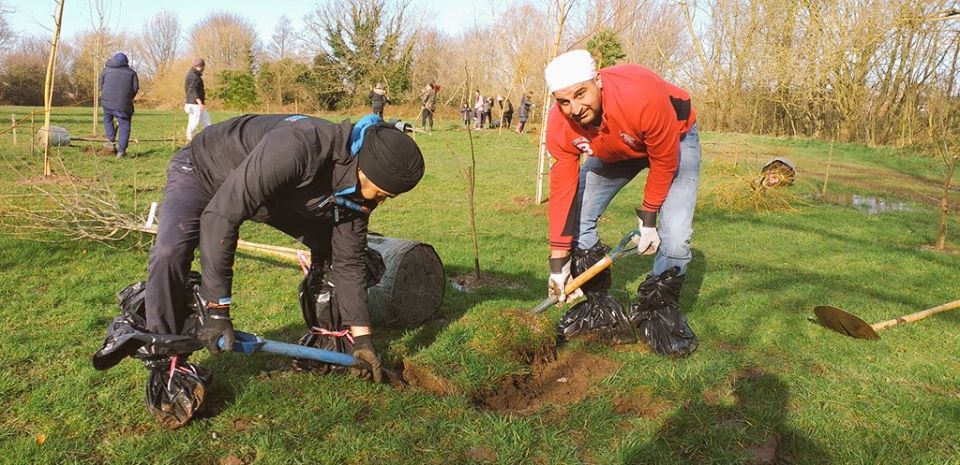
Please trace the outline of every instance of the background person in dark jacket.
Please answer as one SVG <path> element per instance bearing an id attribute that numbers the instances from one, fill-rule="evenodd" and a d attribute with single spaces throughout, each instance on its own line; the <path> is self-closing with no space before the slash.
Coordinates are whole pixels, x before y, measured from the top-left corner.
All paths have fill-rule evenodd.
<path id="1" fill-rule="evenodd" d="M 126 154 L 131 128 L 131 122 L 134 111 L 133 100 L 139 89 L 139 82 L 137 73 L 129 67 L 127 56 L 123 53 L 117 53 L 114 57 L 108 60 L 99 78 L 100 102 L 104 112 L 104 126 L 109 148 L 113 150 L 115 140 L 117 144 L 116 157 L 122 157 Z M 116 132 L 119 127 L 119 136 Z"/>
<path id="2" fill-rule="evenodd" d="M 235 338 L 230 316 L 234 260 L 240 226 L 248 220 L 269 224 L 311 248 L 312 267 L 323 270 L 326 263 L 332 264 L 328 278 L 335 288 L 341 321 L 353 338 L 352 355 L 380 382 L 380 362 L 372 343 L 365 274 L 368 216 L 386 200 L 416 187 L 424 172 L 423 155 L 410 137 L 372 114 L 351 125 L 348 120 L 338 124 L 303 115 L 244 115 L 208 127 L 173 157 L 169 166 L 155 245 L 150 250 L 145 296 L 147 331 L 164 334 L 181 334 L 186 317 L 184 286 L 198 244 L 203 277 L 199 293 L 209 315 L 197 329 L 197 339 L 215 354 L 220 352 L 216 342 L 222 335 L 230 348 Z M 186 356 L 170 359 L 179 369 Z"/>
<path id="3" fill-rule="evenodd" d="M 422 109 L 421 107 L 421 128 L 426 130 L 429 122 L 429 131 L 433 132 L 433 117 L 436 107 L 437 90 L 438 86 L 433 83 L 429 83 L 425 88 L 421 96 Z"/>
<path id="4" fill-rule="evenodd" d="M 186 141 L 191 141 L 194 133 L 198 127 L 202 130 L 210 125 L 210 117 L 205 105 L 205 92 L 202 74 L 205 68 L 205 63 L 204 59 L 199 57 L 194 59 L 191 69 L 187 72 L 185 80 L 185 101 L 184 110 L 188 115 L 188 123 L 186 131 Z"/>
<path id="5" fill-rule="evenodd" d="M 533 95 L 532 91 L 527 91 L 527 93 L 522 96 L 519 106 L 518 115 L 518 124 L 516 128 L 516 133 L 523 133 L 525 125 L 528 120 L 531 107 L 533 106 L 532 99 Z"/>
<path id="6" fill-rule="evenodd" d="M 383 112 L 386 104 L 391 103 L 389 98 L 387 96 L 382 83 L 377 83 L 369 95 L 369 99 L 371 100 L 372 113 L 376 114 L 383 119 Z"/>
<path id="7" fill-rule="evenodd" d="M 501 95 L 498 95 L 497 100 L 498 105 L 501 111 L 501 127 L 506 127 L 509 129 L 512 121 L 512 117 L 514 112 L 514 108 L 512 103 L 509 98 L 505 98 Z"/>

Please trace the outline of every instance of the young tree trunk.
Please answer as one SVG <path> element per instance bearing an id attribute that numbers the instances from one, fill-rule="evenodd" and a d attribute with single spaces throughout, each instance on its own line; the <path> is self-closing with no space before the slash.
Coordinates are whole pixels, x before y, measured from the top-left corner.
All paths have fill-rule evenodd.
<path id="1" fill-rule="evenodd" d="M 473 242 L 474 264 L 474 270 L 475 276 L 479 281 L 481 274 L 479 255 L 478 235 L 476 226 L 475 213 L 475 167 L 476 163 L 474 146 L 471 125 L 467 124 L 467 128 L 470 151 L 470 165 L 463 171 L 467 181 L 467 197 L 469 212 L 471 232 Z M 469 68 L 466 64 L 464 68 L 466 79 L 464 90 L 464 99 L 466 99 L 470 87 L 469 76 Z"/>
<path id="2" fill-rule="evenodd" d="M 954 155 L 951 160 L 945 180 L 942 195 L 940 201 L 941 212 L 936 245 L 936 250 L 943 250 L 945 246 L 948 214 L 949 210 L 948 197 L 951 180 L 954 173 L 959 156 L 958 155 Z"/>
<path id="3" fill-rule="evenodd" d="M 63 12 L 63 4 L 64 0 L 58 0 L 55 16 L 55 21 L 54 34 L 46 71 L 44 93 L 44 135 L 43 139 L 44 145 L 44 177 L 50 176 L 52 171 L 49 156 L 50 143 L 49 138 L 49 134 L 54 78 L 54 73 Z"/>

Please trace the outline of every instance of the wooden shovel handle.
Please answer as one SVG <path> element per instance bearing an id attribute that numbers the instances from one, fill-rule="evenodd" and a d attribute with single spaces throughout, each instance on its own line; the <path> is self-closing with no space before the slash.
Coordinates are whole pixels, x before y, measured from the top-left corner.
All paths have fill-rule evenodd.
<path id="1" fill-rule="evenodd" d="M 607 268 L 614 262 L 610 255 L 605 255 L 601 260 L 597 262 L 585 271 L 569 282 L 565 287 L 565 294 L 569 295 L 579 289 L 582 285 Z"/>
<path id="2" fill-rule="evenodd" d="M 586 282 L 610 266 L 615 259 L 609 255 L 605 255 L 602 259 L 593 265 L 567 284 L 564 289 L 566 294 L 570 294 L 578 289 Z M 550 296 L 533 309 L 533 313 L 540 313 L 558 302 L 557 296 Z"/>
<path id="3" fill-rule="evenodd" d="M 960 299 L 952 302 L 947 303 L 918 312 L 893 319 L 873 324 L 871 326 L 876 332 L 896 325 L 902 323 L 907 323 L 917 321 L 936 314 L 952 310 L 960 307 Z"/>

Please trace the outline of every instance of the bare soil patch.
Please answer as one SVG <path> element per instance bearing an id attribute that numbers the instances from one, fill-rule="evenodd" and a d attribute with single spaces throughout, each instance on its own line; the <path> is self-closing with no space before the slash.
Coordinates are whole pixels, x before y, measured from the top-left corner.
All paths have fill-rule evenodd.
<path id="1" fill-rule="evenodd" d="M 451 283 L 454 289 L 463 292 L 471 292 L 483 288 L 487 288 L 516 289 L 521 288 L 519 284 L 510 280 L 489 275 L 481 274 L 479 278 L 475 275 L 471 273 L 468 274 L 451 277 Z"/>
<path id="2" fill-rule="evenodd" d="M 593 355 L 581 352 L 567 351 L 562 353 L 557 360 L 533 364 L 530 374 L 512 376 L 504 380 L 496 387 L 491 390 L 477 394 L 473 399 L 479 407 L 499 412 L 512 413 L 523 415 L 536 412 L 546 404 L 563 405 L 574 403 L 584 398 L 592 385 L 606 377 L 619 367 L 615 362 Z"/>
<path id="3" fill-rule="evenodd" d="M 638 416 L 651 419 L 658 418 L 672 407 L 669 403 L 652 395 L 648 390 L 642 389 L 638 389 L 630 393 L 623 394 L 613 399 L 613 412 L 622 415 Z"/>
<path id="4" fill-rule="evenodd" d="M 83 145 L 79 147 L 79 151 L 83 153 L 91 153 L 96 155 L 114 157 L 116 153 L 112 150 L 104 147 L 100 145 Z"/>

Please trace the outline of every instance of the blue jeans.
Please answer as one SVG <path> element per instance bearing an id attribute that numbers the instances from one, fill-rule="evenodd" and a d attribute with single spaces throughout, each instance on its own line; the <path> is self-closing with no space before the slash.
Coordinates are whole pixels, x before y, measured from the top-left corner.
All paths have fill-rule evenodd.
<path id="1" fill-rule="evenodd" d="M 107 138 L 111 143 L 116 141 L 118 145 L 118 153 L 122 154 L 126 152 L 127 147 L 131 130 L 131 117 L 124 112 L 109 110 L 104 109 L 103 115 L 104 128 L 105 134 Z M 114 120 L 116 120 L 116 124 L 119 129 L 119 138 L 117 138 L 117 129 L 114 125 Z"/>
<path id="2" fill-rule="evenodd" d="M 701 151 L 697 127 L 695 123 L 680 143 L 680 157 L 679 166 L 660 212 L 658 230 L 662 242 L 654 259 L 652 274 L 658 275 L 674 266 L 680 267 L 681 274 L 685 274 L 687 265 L 692 257 L 690 246 L 692 234 L 692 222 L 696 203 Z M 611 163 L 606 163 L 591 155 L 581 167 L 577 199 L 580 215 L 578 232 L 574 241 L 578 248 L 586 250 L 598 244 L 597 222 L 615 195 L 642 170 L 649 167 L 649 160 L 645 158 Z"/>

